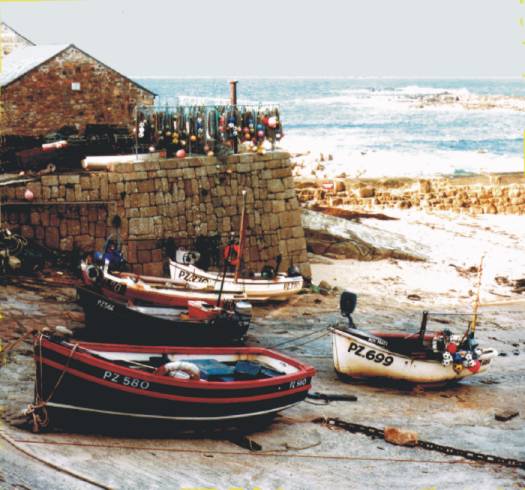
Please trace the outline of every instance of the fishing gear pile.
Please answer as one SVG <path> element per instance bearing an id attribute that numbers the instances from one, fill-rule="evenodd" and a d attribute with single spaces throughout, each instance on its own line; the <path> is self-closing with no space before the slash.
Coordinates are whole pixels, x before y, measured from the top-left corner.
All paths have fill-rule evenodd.
<path id="1" fill-rule="evenodd" d="M 7 274 L 15 272 L 24 272 L 29 273 L 42 269 L 45 263 L 45 259 L 42 252 L 36 244 L 21 236 L 13 233 L 7 229 L 8 228 L 0 229 L 0 274 Z"/>
<path id="2" fill-rule="evenodd" d="M 471 332 L 465 337 L 461 335 L 453 335 L 450 330 L 446 329 L 433 338 L 432 346 L 433 352 L 441 353 L 443 366 L 449 366 L 452 362 L 454 371 L 459 373 L 465 368 L 474 373 L 480 370 L 481 364 L 479 358 L 483 352 L 478 348 L 479 343 L 474 337 L 474 333 Z"/>
<path id="3" fill-rule="evenodd" d="M 284 135 L 279 110 L 275 107 L 221 106 L 178 106 L 161 109 L 145 107 L 139 109 L 137 115 L 136 138 L 139 146 L 149 145 L 151 150 L 157 149 L 166 150 L 168 156 L 184 157 L 188 154 L 197 154 L 220 157 L 224 151 L 237 152 L 240 144 L 245 143 L 252 151 L 262 153 L 267 142 L 274 148 L 276 143 L 281 140 Z"/>

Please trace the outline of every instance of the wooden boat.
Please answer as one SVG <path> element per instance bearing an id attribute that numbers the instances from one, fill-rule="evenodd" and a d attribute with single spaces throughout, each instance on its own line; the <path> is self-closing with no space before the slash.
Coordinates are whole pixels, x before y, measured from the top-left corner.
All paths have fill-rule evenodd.
<path id="1" fill-rule="evenodd" d="M 185 345 L 199 344 L 204 345 L 212 345 L 242 338 L 248 330 L 251 318 L 251 304 L 244 302 L 239 302 L 226 308 L 219 307 L 196 301 L 188 301 L 188 308 L 180 308 L 149 306 L 139 306 L 113 300 L 102 295 L 92 288 L 77 288 L 77 298 L 85 313 L 87 334 L 108 341 L 127 342 L 131 341 L 155 343 L 175 343 Z"/>
<path id="2" fill-rule="evenodd" d="M 173 423 L 193 422 L 215 422 L 228 423 L 271 415 L 288 408 L 305 399 L 315 372 L 312 367 L 268 349 L 249 347 L 161 347 L 91 343 L 73 343 L 63 338 L 48 334 L 35 335 L 34 348 L 36 369 L 35 402 L 26 413 L 36 415 L 35 421 L 71 416 L 71 413 L 113 418 L 135 423 L 146 420 Z"/>
<path id="3" fill-rule="evenodd" d="M 106 297 L 119 301 L 130 301 L 137 304 L 147 304 L 160 306 L 181 307 L 187 307 L 189 301 L 200 301 L 210 304 L 233 302 L 245 300 L 247 296 L 236 289 L 225 288 L 219 296 L 219 291 L 204 284 L 181 284 L 169 279 L 153 277 L 121 272 L 110 272 L 105 268 L 82 262 L 81 267 L 83 281 L 85 285 L 97 287 Z"/>
<path id="4" fill-rule="evenodd" d="M 252 278 L 238 278 L 236 282 L 234 274 L 227 274 L 225 280 L 226 287 L 240 287 L 250 301 L 283 301 L 298 293 L 303 288 L 303 279 L 300 275 L 292 277 L 282 274 L 278 274 L 274 279 L 265 279 L 260 276 Z M 170 275 L 172 280 L 181 283 L 204 284 L 216 288 L 220 287 L 223 275 L 216 272 L 206 272 L 192 265 L 183 264 L 170 260 Z"/>
<path id="5" fill-rule="evenodd" d="M 498 354 L 496 350 L 491 348 L 480 349 L 473 335 L 454 335 L 449 331 L 426 332 L 428 313 L 424 313 L 420 331 L 415 333 L 399 332 L 368 332 L 355 328 L 351 316 L 356 304 L 356 297 L 352 293 L 344 292 L 341 297 L 341 311 L 349 320 L 349 326 L 341 328 L 331 327 L 334 366 L 337 373 L 354 378 L 383 378 L 417 384 L 442 384 L 458 380 L 484 372 L 491 366 L 493 360 Z"/>

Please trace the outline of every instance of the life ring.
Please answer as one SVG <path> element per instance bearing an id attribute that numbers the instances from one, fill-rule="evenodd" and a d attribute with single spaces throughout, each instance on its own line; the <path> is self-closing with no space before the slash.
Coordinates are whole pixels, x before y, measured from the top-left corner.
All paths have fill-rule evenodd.
<path id="1" fill-rule="evenodd" d="M 184 361 L 174 361 L 165 364 L 159 367 L 154 373 L 158 375 L 163 375 L 181 378 L 186 378 L 196 380 L 200 380 L 200 370 L 198 366 L 192 363 Z M 182 376 L 179 374 L 183 374 Z"/>
<path id="2" fill-rule="evenodd" d="M 224 252 L 224 260 L 225 260 L 230 264 L 234 266 L 237 266 L 239 262 L 240 249 L 239 245 L 235 244 L 233 245 L 229 245 L 225 247 Z"/>
<path id="3" fill-rule="evenodd" d="M 90 282 L 95 283 L 96 283 L 100 280 L 101 276 L 101 272 L 99 268 L 93 265 L 88 265 L 85 270 L 85 276 Z"/>

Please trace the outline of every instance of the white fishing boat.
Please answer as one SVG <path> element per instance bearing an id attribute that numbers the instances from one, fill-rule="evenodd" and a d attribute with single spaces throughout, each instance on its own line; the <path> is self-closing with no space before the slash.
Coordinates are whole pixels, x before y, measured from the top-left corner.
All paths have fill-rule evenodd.
<path id="1" fill-rule="evenodd" d="M 402 332 L 368 332 L 355 328 L 351 316 L 356 304 L 356 296 L 352 293 L 344 292 L 341 297 L 341 311 L 349 320 L 349 326 L 336 328 L 331 326 L 334 367 L 338 373 L 353 378 L 383 378 L 417 384 L 442 384 L 459 380 L 487 371 L 498 354 L 494 348 L 479 348 L 471 323 L 464 335 L 453 335 L 449 330 L 426 332 L 428 313 L 424 313 L 419 332 L 412 333 Z"/>
<path id="2" fill-rule="evenodd" d="M 252 278 L 235 278 L 235 274 L 226 274 L 224 281 L 225 287 L 232 288 L 240 287 L 242 291 L 250 301 L 283 301 L 298 293 L 303 288 L 303 279 L 301 275 L 291 276 L 284 274 L 278 274 L 274 277 L 269 279 L 264 277 L 260 274 L 256 275 Z M 170 260 L 170 275 L 172 280 L 180 283 L 201 284 L 205 284 L 211 287 L 218 288 L 223 280 L 223 274 L 218 272 L 206 272 L 192 265 L 188 265 Z"/>
<path id="3" fill-rule="evenodd" d="M 225 288 L 235 290 L 240 287 L 242 292 L 250 302 L 284 301 L 299 292 L 303 286 L 303 279 L 297 267 L 290 267 L 288 274 L 277 273 L 281 262 L 281 255 L 276 258 L 277 263 L 275 269 L 270 266 L 265 266 L 262 273 L 246 278 L 240 277 L 241 264 L 246 232 L 246 190 L 242 190 L 242 205 L 238 244 L 236 244 L 232 234 L 227 246 L 224 251 L 224 270 L 220 272 L 208 272 L 196 267 L 192 263 L 192 257 L 196 257 L 200 254 L 186 251 L 177 251 L 177 257 L 185 257 L 186 263 L 177 262 L 170 259 L 170 276 L 173 282 L 194 286 L 199 285 L 219 290 Z M 231 274 L 227 273 L 227 266 L 235 267 L 235 272 Z"/>
<path id="4" fill-rule="evenodd" d="M 238 288 L 217 288 L 206 284 L 190 283 L 178 283 L 165 278 L 142 276 L 137 274 L 107 270 L 107 266 L 103 267 L 81 261 L 81 271 L 84 284 L 91 287 L 95 287 L 104 295 L 113 300 L 129 302 L 143 302 L 147 304 L 170 307 L 187 307 L 189 301 L 201 301 L 208 304 L 221 305 L 230 302 L 237 302 L 246 300 L 246 295 Z"/>

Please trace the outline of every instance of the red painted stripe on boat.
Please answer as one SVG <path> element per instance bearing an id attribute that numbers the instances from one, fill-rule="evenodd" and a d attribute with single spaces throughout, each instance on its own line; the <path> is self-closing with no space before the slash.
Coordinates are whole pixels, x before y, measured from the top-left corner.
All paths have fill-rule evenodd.
<path id="1" fill-rule="evenodd" d="M 306 385 L 301 387 L 268 394 L 244 397 L 222 398 L 213 398 L 187 397 L 175 395 L 163 394 L 153 391 L 137 389 L 92 376 L 83 372 L 60 364 L 43 357 L 42 362 L 47 365 L 61 371 L 64 370 L 69 374 L 91 382 L 118 390 L 151 397 L 193 403 L 220 404 L 241 403 L 250 402 L 283 397 L 309 390 L 312 385 Z M 138 378 L 136 371 L 134 377 Z"/>
<path id="2" fill-rule="evenodd" d="M 235 354 L 239 353 L 262 354 L 282 360 L 299 369 L 297 373 L 266 379 L 246 381 L 226 382 L 208 381 L 204 387 L 197 381 L 180 381 L 173 378 L 166 378 L 141 371 L 140 378 L 149 381 L 172 386 L 203 389 L 231 389 L 256 388 L 276 385 L 307 377 L 314 377 L 315 369 L 283 356 L 277 356 L 273 351 L 257 348 L 245 348 L 241 350 L 234 348 L 211 349 L 177 348 L 176 353 L 223 354 Z M 117 371 L 122 374 L 137 377 L 137 370 L 117 365 L 109 360 L 100 359 L 89 354 L 76 351 L 72 357 L 81 362 L 106 370 Z M 81 347 L 95 350 L 99 347 L 110 352 L 126 352 L 123 348 L 130 347 L 111 344 L 81 344 Z M 69 357 L 70 349 L 43 339 L 42 347 L 52 350 L 66 357 Z M 143 349 L 139 346 L 133 346 L 140 348 L 134 352 L 151 352 L 148 347 Z M 169 352 L 169 348 L 161 348 L 161 352 Z M 115 349 L 105 349 L 110 347 Z"/>

